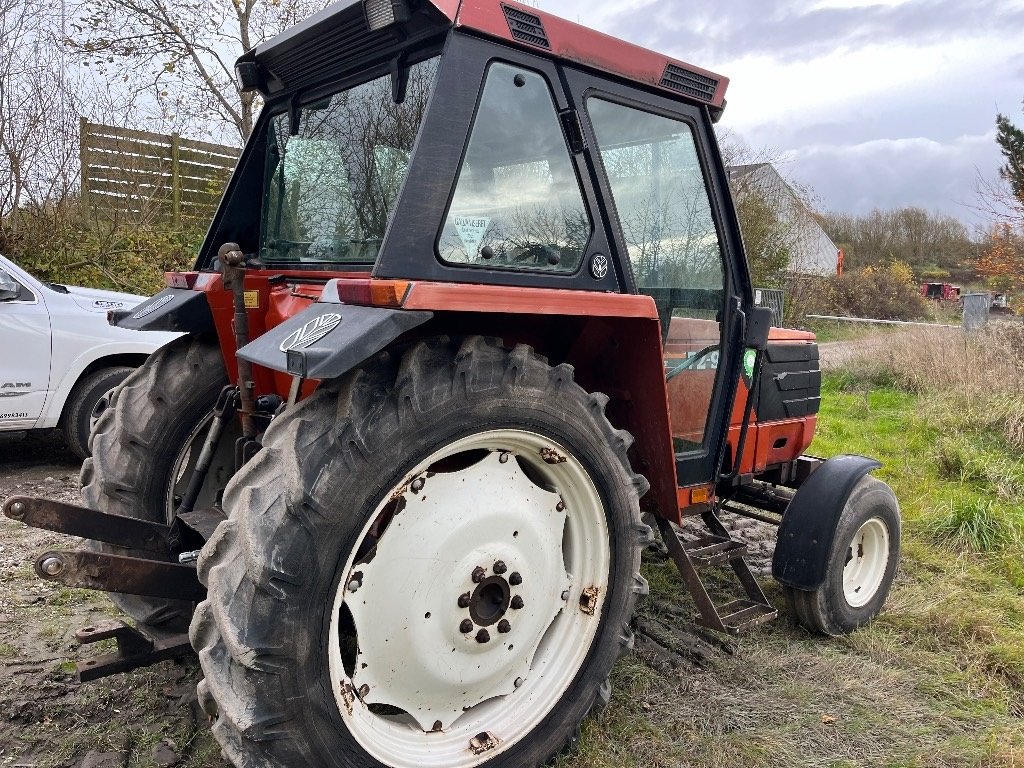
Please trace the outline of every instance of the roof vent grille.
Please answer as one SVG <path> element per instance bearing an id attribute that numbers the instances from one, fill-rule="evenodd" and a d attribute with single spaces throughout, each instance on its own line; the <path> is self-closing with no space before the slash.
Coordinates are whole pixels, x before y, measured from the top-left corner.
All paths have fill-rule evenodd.
<path id="1" fill-rule="evenodd" d="M 661 86 L 683 93 L 703 101 L 712 101 L 719 85 L 718 79 L 669 63 L 666 68 L 661 81 Z"/>
<path id="2" fill-rule="evenodd" d="M 550 50 L 551 47 L 539 16 L 502 4 L 502 7 L 512 36 L 515 40 L 546 49 Z"/>

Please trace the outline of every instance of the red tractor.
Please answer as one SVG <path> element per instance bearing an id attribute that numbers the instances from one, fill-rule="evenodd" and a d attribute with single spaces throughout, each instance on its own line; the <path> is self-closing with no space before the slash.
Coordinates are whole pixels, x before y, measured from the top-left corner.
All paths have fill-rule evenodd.
<path id="1" fill-rule="evenodd" d="M 609 699 L 609 671 L 634 642 L 630 624 L 636 599 L 648 590 L 639 566 L 656 524 L 695 601 L 699 623 L 733 635 L 777 616 L 723 520 L 742 515 L 780 526 L 772 567 L 797 622 L 827 636 L 851 632 L 881 610 L 898 564 L 899 508 L 889 487 L 868 475 L 879 463 L 860 457 L 807 458 L 819 404 L 820 372 L 813 334 L 770 328 L 770 311 L 755 306 L 741 238 L 713 128 L 724 107 L 727 79 L 516 3 L 493 0 L 347 0 L 244 55 L 236 66 L 240 87 L 258 91 L 266 103 L 191 272 L 169 274 L 167 290 L 111 321 L 124 328 L 185 332 L 110 393 L 94 424 L 80 507 L 24 497 L 9 498 L 3 510 L 11 518 L 90 539 L 87 549 L 43 553 L 35 564 L 41 578 L 109 591 L 137 626 L 114 623 L 83 628 L 80 641 L 117 638 L 119 651 L 79 663 L 83 681 L 194 651 L 203 665 L 198 694 L 226 756 L 238 766 L 534 766 L 572 743 L 586 714 Z M 718 567 L 736 579 L 733 596 L 712 595 L 704 571 Z"/>

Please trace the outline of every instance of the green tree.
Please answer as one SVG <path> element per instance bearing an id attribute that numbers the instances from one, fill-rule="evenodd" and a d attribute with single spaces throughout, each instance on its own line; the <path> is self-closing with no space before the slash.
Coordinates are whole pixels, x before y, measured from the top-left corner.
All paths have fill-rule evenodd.
<path id="1" fill-rule="evenodd" d="M 1003 155 L 1006 160 L 1006 164 L 1000 168 L 1000 176 L 1007 181 L 1015 198 L 1024 205 L 1024 132 L 1012 123 L 1008 117 L 1000 114 L 996 118 L 997 134 L 997 142 Z"/>
<path id="2" fill-rule="evenodd" d="M 750 192 L 737 198 L 736 207 L 754 285 L 761 287 L 783 287 L 786 275 L 792 256 L 794 234 L 793 227 L 781 219 L 776 206 L 764 195 Z"/>

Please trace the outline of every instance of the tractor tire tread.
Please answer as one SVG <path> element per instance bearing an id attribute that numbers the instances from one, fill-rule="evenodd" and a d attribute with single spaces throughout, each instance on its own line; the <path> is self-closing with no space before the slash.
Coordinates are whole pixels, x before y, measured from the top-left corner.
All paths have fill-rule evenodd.
<path id="1" fill-rule="evenodd" d="M 295 606 L 302 598 L 309 554 L 315 546 L 311 523 L 327 514 L 313 498 L 318 475 L 331 452 L 339 453 L 348 472 L 360 473 L 373 453 L 397 437 L 405 421 L 427 422 L 438 405 L 465 392 L 522 386 L 540 389 L 573 387 L 587 403 L 596 433 L 602 435 L 625 471 L 633 517 L 632 587 L 624 590 L 626 620 L 618 634 L 617 659 L 631 650 L 634 638 L 628 624 L 637 595 L 646 594 L 646 582 L 639 573 L 641 547 L 654 535 L 640 520 L 639 498 L 649 486 L 645 478 L 632 471 L 626 452 L 633 437 L 611 425 L 604 413 L 608 398 L 601 393 L 587 394 L 574 383 L 571 365 L 550 366 L 524 344 L 507 351 L 498 339 L 470 335 L 457 341 L 442 337 L 414 343 L 400 355 L 385 351 L 340 379 L 322 383 L 315 392 L 275 420 L 266 432 L 261 452 L 230 481 L 223 504 L 231 516 L 210 540 L 198 560 L 199 579 L 208 587 L 208 598 L 197 608 L 190 635 L 206 676 L 198 689 L 200 705 L 215 722 L 212 730 L 234 765 L 287 766 L 318 762 L 301 738 L 286 738 L 294 730 L 287 723 L 301 720 L 299 705 L 307 695 L 288 688 L 289 668 L 286 651 L 273 644 L 283 625 L 295 622 Z M 611 689 L 607 678 L 593 693 L 588 709 L 606 702 Z M 566 729 L 563 748 L 577 741 L 578 728 L 576 722 Z M 357 756 L 333 754 L 337 765 L 356 765 Z M 452 371 L 446 380 L 430 375 L 441 367 Z M 286 540 L 272 533 L 284 529 L 291 533 Z"/>

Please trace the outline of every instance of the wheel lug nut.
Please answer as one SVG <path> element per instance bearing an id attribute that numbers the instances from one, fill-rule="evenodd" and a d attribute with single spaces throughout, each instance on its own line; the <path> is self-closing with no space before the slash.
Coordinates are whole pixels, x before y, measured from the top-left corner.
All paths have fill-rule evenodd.
<path id="1" fill-rule="evenodd" d="M 507 569 L 506 564 L 500 560 L 496 561 L 492 567 L 493 572 L 499 575 L 505 573 Z"/>
<path id="2" fill-rule="evenodd" d="M 568 601 L 570 594 L 569 590 L 566 590 L 561 593 L 561 597 L 562 601 Z"/>
<path id="3" fill-rule="evenodd" d="M 485 578 L 486 572 L 484 568 L 477 566 L 473 571 L 471 575 L 472 581 L 475 583 L 479 583 Z"/>
<path id="4" fill-rule="evenodd" d="M 518 572 L 513 572 L 509 575 L 508 580 L 510 585 L 515 586 L 522 584 L 522 575 Z"/>
<path id="5" fill-rule="evenodd" d="M 503 619 L 498 622 L 497 629 L 499 633 L 507 633 L 512 629 L 510 624 L 507 620 Z"/>
<path id="6" fill-rule="evenodd" d="M 514 683 L 514 687 L 517 688 L 521 686 L 524 680 L 520 677 L 515 679 Z"/>
<path id="7" fill-rule="evenodd" d="M 469 592 L 467 592 L 460 595 L 457 602 L 460 608 L 465 608 L 469 606 L 471 601 L 471 596 Z"/>
<path id="8" fill-rule="evenodd" d="M 460 624 L 459 628 L 461 633 L 466 634 L 472 631 L 474 626 L 473 622 L 469 619 L 464 619 Z"/>
<path id="9" fill-rule="evenodd" d="M 490 635 L 486 629 L 480 629 L 476 635 L 476 641 L 479 643 L 487 643 L 490 639 Z"/>
<path id="10" fill-rule="evenodd" d="M 354 578 L 348 583 L 348 590 L 353 593 L 357 591 L 361 586 L 361 580 Z"/>
<path id="11" fill-rule="evenodd" d="M 424 487 L 425 483 L 424 479 L 421 477 L 417 477 L 411 484 L 411 489 L 414 493 L 418 493 Z"/>
<path id="12" fill-rule="evenodd" d="M 503 464 L 508 462 L 509 457 L 509 452 L 501 452 L 499 455 L 499 462 Z"/>
<path id="13" fill-rule="evenodd" d="M 524 602 L 521 596 L 517 595 L 511 599 L 510 608 L 518 610 L 524 607 Z"/>
<path id="14" fill-rule="evenodd" d="M 556 505 L 556 511 L 560 512 L 565 510 L 565 504 L 564 502 L 560 500 Z"/>

